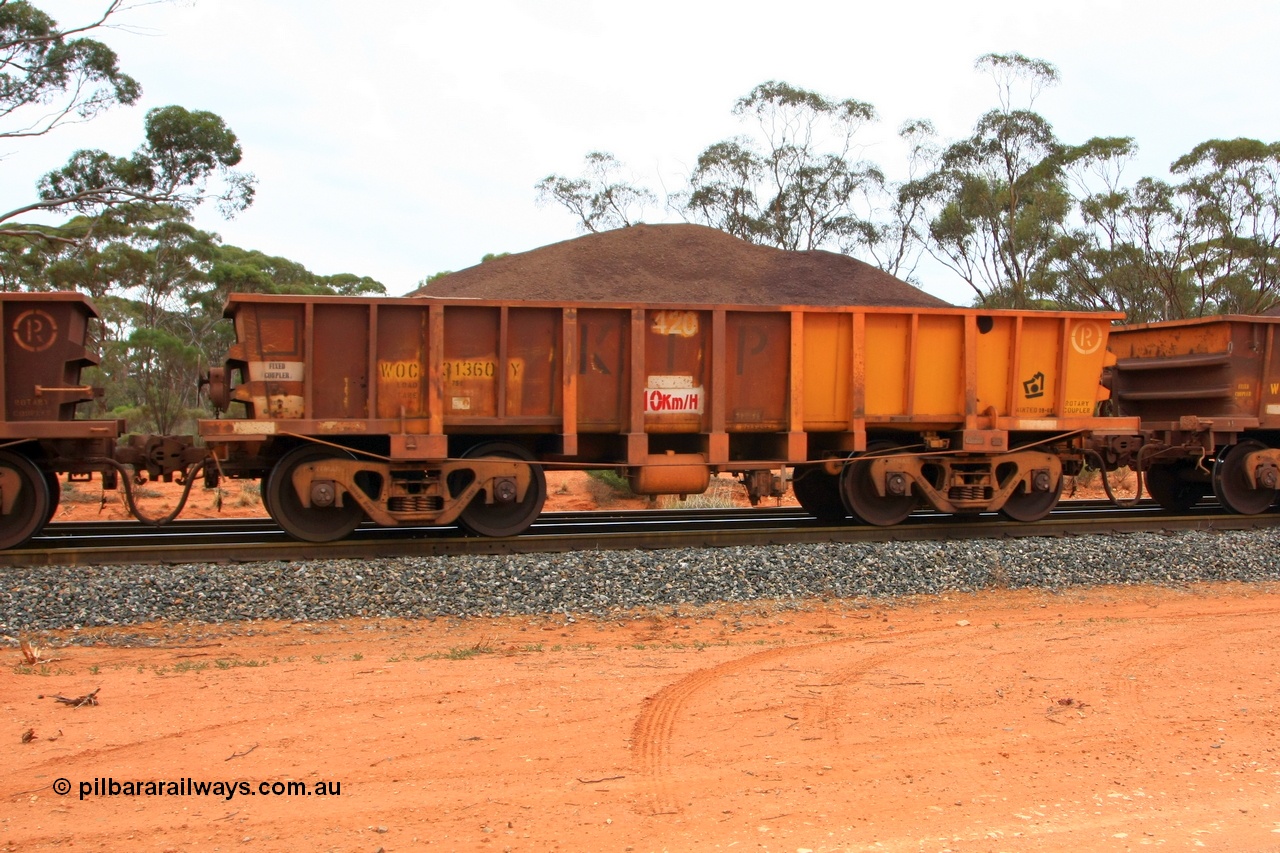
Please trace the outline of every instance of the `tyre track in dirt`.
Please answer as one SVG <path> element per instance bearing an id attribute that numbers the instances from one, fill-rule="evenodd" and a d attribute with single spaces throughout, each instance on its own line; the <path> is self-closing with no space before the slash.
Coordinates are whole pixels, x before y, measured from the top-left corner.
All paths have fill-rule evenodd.
<path id="1" fill-rule="evenodd" d="M 129 834 L 140 849 L 210 850 L 417 849 L 429 841 L 443 849 L 584 850 L 1040 850 L 1048 853 L 1152 847 L 1275 850 L 1280 725 L 1271 707 L 1280 685 L 1271 650 L 1280 639 L 1280 583 L 1168 589 L 1136 586 L 953 594 L 893 601 L 824 599 L 803 604 L 628 614 L 605 621 L 562 618 L 246 626 L 245 635 L 218 635 L 219 644 L 156 649 L 105 644 L 61 651 L 62 667 L 0 679 L 0 706 L 39 738 L 5 752 L 13 766 L 0 790 L 6 842 L 15 849 L 113 848 Z M 10 792 L 37 788 L 65 771 L 69 777 L 341 780 L 342 800 L 59 798 L 43 789 L 15 799 Z M 102 708 L 66 709 L 36 694 L 78 695 L 102 681 Z M 207 669 L 177 671 L 176 665 L 198 655 L 210 658 Z M 213 666 L 214 659 L 270 666 Z"/>
<path id="2" fill-rule="evenodd" d="M 643 780 L 643 792 L 637 803 L 637 810 L 650 815 L 677 814 L 682 810 L 672 779 L 671 754 L 676 725 L 692 699 L 735 674 L 778 662 L 798 659 L 834 648 L 869 642 L 882 642 L 862 636 L 770 649 L 693 672 L 670 684 L 646 699 L 633 727 L 631 749 L 637 771 Z M 856 665 L 829 675 L 824 667 L 815 668 L 824 673 L 820 684 L 799 685 L 810 688 L 841 687 L 870 670 L 917 651 L 921 644 L 878 654 Z M 822 708 L 811 725 L 826 736 L 830 735 L 831 712 L 818 700 L 817 707 Z M 942 627 L 895 635 L 889 642 L 924 636 L 930 637 L 948 629 Z M 941 646 L 945 642 L 940 639 L 923 646 Z"/>
<path id="3" fill-rule="evenodd" d="M 680 808 L 670 781 L 670 756 L 674 729 L 684 707 L 690 698 L 708 687 L 737 672 L 748 670 L 774 660 L 793 656 L 797 651 L 796 647 L 780 647 L 757 653 L 708 668 L 695 671 L 668 685 L 646 699 L 633 727 L 631 742 L 633 761 L 643 781 L 637 808 L 643 815 L 678 814 Z"/>
<path id="4" fill-rule="evenodd" d="M 635 809 L 650 816 L 682 813 L 678 768 L 671 758 L 681 722 L 701 696 L 736 674 L 789 662 L 800 672 L 817 673 L 817 679 L 796 684 L 804 692 L 792 693 L 802 707 L 793 726 L 803 727 L 807 739 L 830 739 L 832 752 L 842 752 L 848 744 L 846 730 L 854 723 L 845 719 L 845 711 L 854 703 L 850 693 L 868 685 L 868 679 L 880 672 L 885 678 L 884 688 L 914 685 L 892 666 L 896 662 L 955 646 L 957 633 L 968 639 L 968 629 L 949 624 L 890 635 L 863 635 L 771 649 L 692 672 L 648 697 L 634 723 L 631 741 L 633 761 L 642 782 Z M 1130 725 L 1146 725 L 1157 710 L 1148 707 L 1141 694 L 1141 686 L 1123 674 L 1132 668 L 1155 668 L 1178 653 L 1210 641 L 1223 643 L 1222 621 L 1235 617 L 1264 615 L 1246 607 L 1234 613 L 1212 615 L 1209 622 L 1176 642 L 1166 642 L 1101 664 L 1104 669 L 1092 672 L 1092 678 L 1125 695 L 1116 701 Z M 965 732 L 943 725 L 925 735 L 933 752 L 955 756 L 954 766 L 962 778 L 979 774 L 972 761 L 961 760 L 974 749 Z M 1000 633 L 1006 644 L 1014 641 L 1034 650 L 1033 636 L 1049 619 L 1033 615 L 1006 623 Z M 1170 615 L 1127 615 L 1126 620 L 1154 626 L 1188 625 L 1203 617 L 1193 614 Z M 870 646 L 892 644 L 856 662 L 832 668 L 830 658 L 858 645 Z M 1050 688 L 1043 691 L 1050 704 L 1044 712 L 1045 719 L 1073 711 L 1080 713 L 1079 699 L 1065 697 L 1060 708 Z M 1227 636 L 1246 636 L 1266 629 L 1252 627 L 1226 631 Z M 820 654 L 829 659 L 814 665 L 803 659 Z M 936 698 L 940 719 L 946 697 Z M 1042 643 L 1058 638 L 1038 638 Z"/>
<path id="5" fill-rule="evenodd" d="M 1200 616 L 1182 617 L 1153 617 L 1143 620 L 1145 624 L 1152 627 L 1176 625 L 1183 632 L 1176 641 L 1159 643 L 1118 658 L 1112 668 L 1122 676 L 1116 679 L 1124 695 L 1136 709 L 1148 706 L 1143 682 L 1122 673 L 1158 671 L 1160 666 L 1182 652 L 1210 645 L 1229 645 L 1233 648 L 1248 648 L 1248 644 L 1227 642 L 1228 638 L 1239 638 L 1246 635 L 1268 632 L 1269 628 L 1256 626 L 1222 629 L 1224 620 L 1268 615 L 1280 617 L 1280 611 L 1242 610 L 1212 615 L 1210 624 L 1199 626 L 1196 621 L 1205 618 Z"/>

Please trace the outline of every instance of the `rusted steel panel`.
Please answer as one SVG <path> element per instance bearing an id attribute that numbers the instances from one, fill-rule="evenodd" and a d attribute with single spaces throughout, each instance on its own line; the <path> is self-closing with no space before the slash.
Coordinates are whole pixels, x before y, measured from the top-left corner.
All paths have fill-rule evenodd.
<path id="1" fill-rule="evenodd" d="M 727 312 L 718 308 L 710 313 L 710 351 L 703 356 L 709 359 L 708 394 L 708 408 L 703 417 L 703 431 L 706 435 L 701 450 L 706 457 L 722 463 L 730 458 L 730 442 L 727 430 L 726 393 L 728 379 Z"/>
<path id="2" fill-rule="evenodd" d="M 579 308 L 577 314 L 578 345 L 577 354 L 578 428 L 580 432 L 621 432 L 626 425 L 628 412 L 627 397 L 629 369 L 630 312 L 613 309 Z"/>
<path id="3" fill-rule="evenodd" d="M 703 452 L 720 463 L 748 451 L 776 461 L 802 462 L 806 446 L 847 451 L 864 449 L 868 431 L 1056 431 L 1093 427 L 1110 315 L 952 309 L 779 307 L 509 302 L 479 300 L 330 297 L 275 297 L 236 295 L 228 306 L 240 333 L 231 358 L 250 378 L 233 396 L 252 405 L 249 418 L 328 424 L 329 433 L 394 423 L 393 434 L 428 434 L 438 448 L 448 432 L 562 435 L 570 448 L 579 434 L 614 433 L 626 437 L 618 444 L 587 443 L 591 448 L 614 447 L 635 465 L 652 451 Z M 805 434 L 827 433 L 816 443 Z"/>
<path id="4" fill-rule="evenodd" d="M 731 432 L 778 432 L 788 430 L 788 417 L 791 329 L 791 315 L 787 312 L 743 312 L 729 311 L 726 317 L 727 363 L 726 368 L 726 429 Z"/>
<path id="5" fill-rule="evenodd" d="M 3 392 L 5 420 L 20 422 L 47 421 L 68 421 L 74 419 L 76 404 L 93 400 L 92 389 L 82 384 L 80 378 L 82 368 L 97 364 L 97 359 L 87 349 L 88 323 L 99 315 L 84 296 L 72 293 L 4 293 L 3 308 L 4 345 Z"/>
<path id="6" fill-rule="evenodd" d="M 228 351 L 228 366 L 243 373 L 240 385 L 233 390 L 232 400 L 246 404 L 248 418 L 296 419 L 304 417 L 304 381 L 306 377 L 305 328 L 305 303 L 298 301 L 247 301 L 236 306 L 234 313 L 237 341 Z"/>
<path id="7" fill-rule="evenodd" d="M 313 309 L 311 337 L 313 350 L 312 359 L 313 370 L 309 381 L 312 405 L 311 418 L 319 420 L 363 419 L 369 417 L 369 363 L 370 305 L 316 303 Z"/>
<path id="8" fill-rule="evenodd" d="M 109 456 L 118 438 L 126 433 L 126 423 L 123 419 L 77 420 L 67 421 L 19 421 L 11 423 L 0 423 L 0 440 L 33 439 L 55 441 L 71 439 L 78 440 L 90 440 L 96 443 L 89 446 L 91 456 Z"/>
<path id="9" fill-rule="evenodd" d="M 571 457 L 579 454 L 578 429 L 578 383 L 576 346 L 578 339 L 577 308 L 569 306 L 562 310 L 559 325 L 559 331 L 561 344 L 560 375 L 562 401 L 562 431 L 560 437 L 560 450 L 563 455 Z"/>
<path id="10" fill-rule="evenodd" d="M 803 312 L 793 310 L 789 319 L 790 346 L 788 355 L 791 368 L 788 383 L 787 418 L 787 440 L 786 459 L 808 459 L 808 436 L 805 430 L 804 401 L 805 401 L 804 344 L 805 325 Z"/>
<path id="11" fill-rule="evenodd" d="M 646 321 L 643 402 L 646 431 L 651 433 L 702 432 L 706 415 L 709 411 L 707 354 L 710 348 L 710 311 L 660 308 L 645 310 Z"/>
<path id="12" fill-rule="evenodd" d="M 377 389 L 377 417 L 384 418 L 425 419 L 429 417 L 428 404 L 428 366 L 430 331 L 429 314 L 426 306 L 411 305 L 380 305 L 378 310 L 376 360 L 375 370 Z"/>
<path id="13" fill-rule="evenodd" d="M 1139 416 L 1145 425 L 1177 424 L 1189 417 L 1230 430 L 1232 424 L 1256 424 L 1263 429 L 1280 428 L 1280 358 L 1275 341 L 1280 318 L 1231 316 L 1123 327 L 1112 332 L 1111 348 L 1118 361 L 1113 369 L 1112 392 L 1121 413 Z"/>
<path id="14" fill-rule="evenodd" d="M 1263 360 L 1263 371 L 1260 384 L 1260 403 L 1259 410 L 1261 423 L 1267 428 L 1280 428 L 1280 336 L 1277 332 L 1279 324 L 1267 323 L 1265 332 L 1266 336 Z"/>
<path id="15" fill-rule="evenodd" d="M 562 403 L 561 380 L 561 336 L 562 310 L 544 308 L 528 309 L 513 306 L 508 315 L 505 365 L 502 373 L 505 383 L 506 418 L 554 417 L 560 413 Z"/>
<path id="16" fill-rule="evenodd" d="M 444 413 L 446 418 L 494 418 L 498 416 L 498 383 L 502 372 L 499 357 L 501 309 L 494 307 L 448 306 L 445 311 L 444 356 L 441 372 L 444 389 Z"/>

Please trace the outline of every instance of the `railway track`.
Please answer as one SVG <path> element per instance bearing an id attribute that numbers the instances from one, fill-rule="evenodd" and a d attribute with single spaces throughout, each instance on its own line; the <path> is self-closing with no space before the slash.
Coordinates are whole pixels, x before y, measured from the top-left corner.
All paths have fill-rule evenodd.
<path id="1" fill-rule="evenodd" d="M 867 542 L 1090 535 L 1161 530 L 1208 529 L 1231 530 L 1280 526 L 1280 513 L 1246 516 L 1227 513 L 1208 501 L 1183 514 L 1170 514 L 1149 500 L 1126 510 L 1102 501 L 1065 501 L 1047 518 L 1035 523 L 1009 522 L 994 514 L 960 518 L 929 511 L 917 511 L 901 525 L 886 527 L 822 523 L 796 508 L 606 511 L 543 514 L 529 531 L 518 537 L 499 539 L 467 537 L 454 527 L 390 528 L 363 526 L 344 541 L 320 545 L 295 541 L 268 518 L 179 521 L 158 529 L 131 522 L 52 523 L 24 549 L 0 552 L 0 566 L 213 563 L 283 560 L 384 558 L 397 556 L 550 553 L 571 551 L 777 545 L 823 542 Z"/>

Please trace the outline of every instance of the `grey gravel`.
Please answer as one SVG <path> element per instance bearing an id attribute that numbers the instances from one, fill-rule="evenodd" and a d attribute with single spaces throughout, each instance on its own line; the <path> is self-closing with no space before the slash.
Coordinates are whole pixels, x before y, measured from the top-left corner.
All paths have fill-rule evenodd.
<path id="1" fill-rule="evenodd" d="M 816 597 L 881 598 L 994 588 L 1060 590 L 1074 587 L 1117 584 L 1183 585 L 1211 581 L 1258 582 L 1280 580 L 1280 528 L 1248 531 L 1149 533 L 1090 537 L 814 545 L 464 557 L 430 557 L 356 561 L 267 562 L 235 565 L 44 567 L 6 569 L 0 582 L 0 635 L 10 638 L 41 631 L 165 622 L 222 623 L 261 619 L 319 621 L 353 617 L 461 617 L 543 614 L 610 616 L 632 609 L 762 601 L 785 605 Z"/>

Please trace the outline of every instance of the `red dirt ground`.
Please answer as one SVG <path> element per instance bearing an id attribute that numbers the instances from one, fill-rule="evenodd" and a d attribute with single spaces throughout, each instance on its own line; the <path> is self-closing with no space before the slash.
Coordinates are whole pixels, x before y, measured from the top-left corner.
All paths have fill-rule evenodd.
<path id="1" fill-rule="evenodd" d="M 23 666 L 17 649 L 5 650 L 0 699 L 6 721 L 5 772 L 0 783 L 0 850 L 483 850 L 1067 851 L 1159 849 L 1280 850 L 1275 648 L 1280 639 L 1280 589 L 1222 585 L 1190 589 L 1106 588 L 1057 594 L 1001 591 L 890 602 L 813 600 L 795 610 L 764 603 L 678 615 L 660 611 L 569 623 L 564 617 L 155 627 L 156 647 L 47 647 L 44 664 Z M 230 783 L 234 795 L 94 796 L 94 779 L 120 784 L 164 780 Z M 249 792 L 289 781 L 326 786 L 329 796 L 277 796 Z M 74 708 L 55 701 L 95 691 L 100 705 Z"/>
<path id="2" fill-rule="evenodd" d="M 511 850 L 1050 851 L 1169 849 L 1280 851 L 1280 729 L 1274 709 L 1280 682 L 1272 655 L 1280 639 L 1280 585 L 1221 585 L 1180 588 L 1101 588 L 1060 593 L 997 590 L 892 601 L 826 600 L 628 613 L 602 620 L 542 617 L 147 626 L 151 644 L 71 646 L 55 635 L 29 666 L 15 647 L 0 651 L 5 772 L 0 777 L 0 850 L 279 851 Z M 126 795 L 125 784 L 178 781 L 229 785 L 229 792 Z M 100 704 L 75 708 L 56 700 L 93 692 Z M 310 795 L 272 796 L 288 782 L 302 783 Z M 571 483 L 559 498 L 584 501 Z M 94 630 L 88 638 L 107 641 L 114 631 Z"/>

